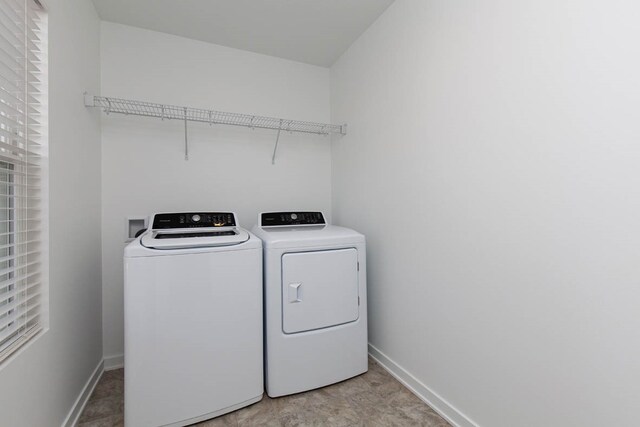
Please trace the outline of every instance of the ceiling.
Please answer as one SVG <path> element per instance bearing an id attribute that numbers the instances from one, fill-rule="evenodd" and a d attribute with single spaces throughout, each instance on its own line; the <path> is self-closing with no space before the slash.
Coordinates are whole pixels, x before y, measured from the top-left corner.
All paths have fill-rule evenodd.
<path id="1" fill-rule="evenodd" d="M 176 35 L 235 48 L 322 66 L 331 66 L 341 55 L 386 9 L 395 0 L 93 0 L 100 16 L 104 20 Z"/>

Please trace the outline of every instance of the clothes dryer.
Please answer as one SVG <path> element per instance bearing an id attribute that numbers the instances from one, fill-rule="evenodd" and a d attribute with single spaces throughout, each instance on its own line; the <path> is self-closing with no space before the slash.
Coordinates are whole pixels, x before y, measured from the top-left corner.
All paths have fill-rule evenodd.
<path id="1" fill-rule="evenodd" d="M 264 251 L 265 347 L 265 378 L 267 394 L 274 397 L 296 393 L 332 384 L 363 373 L 368 370 L 367 347 L 366 249 L 364 235 L 350 229 L 326 224 L 322 212 L 277 212 L 259 214 L 258 224 L 252 231 L 263 241 Z"/>

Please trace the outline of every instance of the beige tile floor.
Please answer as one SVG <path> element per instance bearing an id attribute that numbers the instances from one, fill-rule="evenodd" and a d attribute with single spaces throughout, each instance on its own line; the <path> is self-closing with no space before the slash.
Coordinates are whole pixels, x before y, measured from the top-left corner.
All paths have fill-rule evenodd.
<path id="1" fill-rule="evenodd" d="M 226 415 L 198 424 L 199 427 L 290 426 L 417 426 L 442 427 L 450 425 L 403 386 L 370 358 L 368 372 L 355 378 L 328 387 L 294 395 L 275 399 L 265 396 L 260 402 Z M 124 369 L 104 373 L 79 420 L 78 427 L 102 427 L 123 426 L 124 394 Z"/>

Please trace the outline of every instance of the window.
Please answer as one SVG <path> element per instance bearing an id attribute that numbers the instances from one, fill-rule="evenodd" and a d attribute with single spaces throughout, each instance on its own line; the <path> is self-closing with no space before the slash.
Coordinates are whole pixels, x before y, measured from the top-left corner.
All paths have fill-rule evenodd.
<path id="1" fill-rule="evenodd" d="M 46 125 L 47 118 L 46 99 L 47 88 L 46 17 L 41 5 L 34 0 L 0 0 L 0 364 L 45 328 L 47 319 L 45 259 L 47 242 L 44 228 L 46 224 L 46 207 L 43 202 L 47 152 Z"/>

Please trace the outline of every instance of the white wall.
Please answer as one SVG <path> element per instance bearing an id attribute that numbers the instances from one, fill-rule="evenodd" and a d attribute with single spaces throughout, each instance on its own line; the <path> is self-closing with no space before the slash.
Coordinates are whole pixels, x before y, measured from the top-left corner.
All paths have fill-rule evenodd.
<path id="1" fill-rule="evenodd" d="M 50 272 L 49 291 L 50 329 L 0 370 L 0 413 L 2 426 L 54 426 L 62 424 L 92 373 L 102 359 L 101 311 L 100 182 L 100 124 L 99 115 L 84 108 L 83 90 L 97 91 L 100 85 L 99 54 L 99 21 L 91 0 L 47 0 L 49 15 L 49 69 L 50 237 Z"/>
<path id="2" fill-rule="evenodd" d="M 640 85 L 639 2 L 627 0 L 506 1 L 398 0 L 339 60 L 331 72 L 333 121 L 349 123 L 349 135 L 333 144 L 333 220 L 366 233 L 369 253 L 370 343 L 481 426 L 563 426 L 638 425 L 636 405 L 640 390 L 639 250 L 640 246 Z"/>
<path id="3" fill-rule="evenodd" d="M 232 210 L 238 213 L 242 225 L 250 229 L 260 210 L 303 209 L 331 211 L 330 142 L 328 138 L 282 133 L 276 165 L 270 163 L 276 132 L 193 124 L 189 125 L 190 160 L 184 161 L 184 123 L 112 115 L 103 117 L 103 295 L 104 349 L 109 363 L 123 353 L 123 278 L 122 260 L 125 216 L 146 215 L 159 211 L 204 210 Z M 317 67 L 126 26 L 104 22 L 102 26 L 102 95 L 244 113 L 323 122 L 329 120 L 329 69 Z"/>

